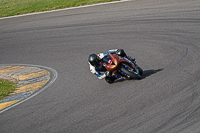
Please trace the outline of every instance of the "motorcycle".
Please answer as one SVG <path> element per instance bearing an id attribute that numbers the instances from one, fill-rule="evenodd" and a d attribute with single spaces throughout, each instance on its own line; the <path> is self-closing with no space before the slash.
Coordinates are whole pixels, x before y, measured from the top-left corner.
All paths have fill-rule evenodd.
<path id="1" fill-rule="evenodd" d="M 118 77 L 124 77 L 126 79 L 135 79 L 140 80 L 143 73 L 143 70 L 137 65 L 135 61 L 133 62 L 132 62 L 129 60 L 127 58 L 118 56 L 119 55 L 109 53 L 108 55 L 107 55 L 103 58 L 104 66 L 109 72 L 107 75 L 108 76 L 104 79 L 109 83 L 113 83 L 117 76 Z M 114 73 L 114 77 L 113 75 Z"/>

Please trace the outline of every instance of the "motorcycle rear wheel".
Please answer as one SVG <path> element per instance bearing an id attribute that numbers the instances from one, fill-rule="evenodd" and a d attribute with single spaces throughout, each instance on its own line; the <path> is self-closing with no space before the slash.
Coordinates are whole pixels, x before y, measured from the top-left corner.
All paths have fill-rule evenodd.
<path id="1" fill-rule="evenodd" d="M 112 84 L 115 80 L 115 78 L 114 77 L 110 77 L 106 76 L 105 79 L 107 83 Z"/>

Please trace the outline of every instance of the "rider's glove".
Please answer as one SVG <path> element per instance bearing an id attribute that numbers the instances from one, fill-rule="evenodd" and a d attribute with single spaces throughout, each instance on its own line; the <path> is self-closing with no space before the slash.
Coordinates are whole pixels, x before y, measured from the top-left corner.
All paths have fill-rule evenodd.
<path id="1" fill-rule="evenodd" d="M 121 55 L 121 49 L 117 49 L 116 53 L 117 55 Z"/>
<path id="2" fill-rule="evenodd" d="M 126 55 L 126 54 L 123 49 L 117 49 L 116 54 L 122 57 L 125 57 Z"/>

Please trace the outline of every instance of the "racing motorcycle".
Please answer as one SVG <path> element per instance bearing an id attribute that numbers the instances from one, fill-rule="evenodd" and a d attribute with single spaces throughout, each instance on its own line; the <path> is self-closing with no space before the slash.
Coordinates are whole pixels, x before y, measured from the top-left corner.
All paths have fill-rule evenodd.
<path id="1" fill-rule="evenodd" d="M 133 62 L 132 62 L 129 60 L 127 58 L 118 56 L 119 55 L 109 53 L 103 58 L 104 66 L 109 72 L 107 75 L 108 76 L 104 79 L 109 83 L 113 83 L 115 79 L 113 75 L 115 75 L 115 77 L 124 77 L 126 79 L 135 79 L 140 80 L 143 73 L 143 70 L 137 65 L 135 61 Z"/>

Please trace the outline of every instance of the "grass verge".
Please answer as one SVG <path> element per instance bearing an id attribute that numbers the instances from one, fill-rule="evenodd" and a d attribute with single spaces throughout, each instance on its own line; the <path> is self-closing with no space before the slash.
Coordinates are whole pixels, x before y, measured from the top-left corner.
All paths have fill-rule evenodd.
<path id="1" fill-rule="evenodd" d="M 9 95 L 10 93 L 14 92 L 17 87 L 17 84 L 13 82 L 7 80 L 1 79 L 0 80 L 0 100 L 4 99 L 4 97 Z"/>
<path id="2" fill-rule="evenodd" d="M 109 2 L 114 1 L 118 1 L 116 0 L 0 0 L 0 17 L 5 17 L 17 15 L 29 13 L 36 12 L 46 11 L 58 9 L 70 7 L 74 7 L 77 6 L 93 4 L 98 3 Z"/>

